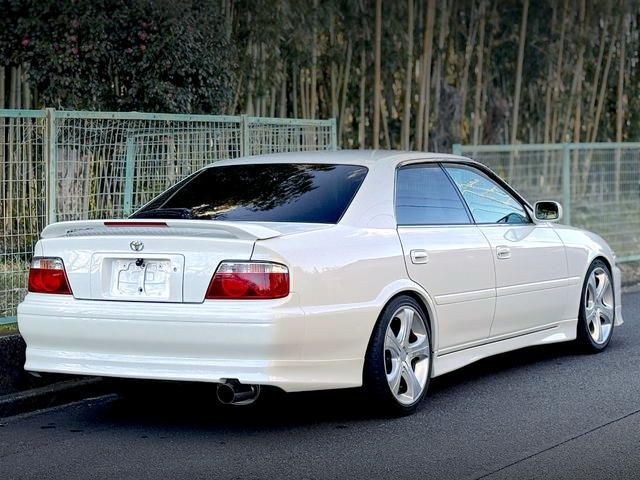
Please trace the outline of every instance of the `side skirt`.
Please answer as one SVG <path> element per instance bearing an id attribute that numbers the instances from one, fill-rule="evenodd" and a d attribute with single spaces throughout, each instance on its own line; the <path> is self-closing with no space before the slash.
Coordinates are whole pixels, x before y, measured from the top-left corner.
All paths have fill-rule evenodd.
<path id="1" fill-rule="evenodd" d="M 571 319 L 554 324 L 540 330 L 513 335 L 503 339 L 488 339 L 485 343 L 434 356 L 434 360 L 432 378 L 460 368 L 487 357 L 530 346 L 548 344 L 569 341 L 576 339 L 577 319 Z"/>

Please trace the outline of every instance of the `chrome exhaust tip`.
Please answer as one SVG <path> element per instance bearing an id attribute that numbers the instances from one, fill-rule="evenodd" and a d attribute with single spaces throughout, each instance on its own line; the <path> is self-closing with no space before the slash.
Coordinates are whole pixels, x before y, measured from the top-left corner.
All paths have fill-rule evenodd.
<path id="1" fill-rule="evenodd" d="M 236 379 L 226 379 L 225 382 L 217 385 L 216 395 L 219 402 L 223 404 L 242 405 L 248 405 L 254 402 L 258 397 L 260 393 L 260 385 L 252 385 L 242 384 Z"/>

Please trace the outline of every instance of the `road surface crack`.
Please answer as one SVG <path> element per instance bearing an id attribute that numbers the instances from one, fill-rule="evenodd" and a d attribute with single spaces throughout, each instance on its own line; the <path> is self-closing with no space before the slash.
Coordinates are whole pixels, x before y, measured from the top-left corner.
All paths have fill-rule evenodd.
<path id="1" fill-rule="evenodd" d="M 640 410 L 636 410 L 632 412 L 610 421 L 587 431 L 574 436 L 523 458 L 502 467 L 484 475 L 478 477 L 474 480 L 480 480 L 491 476 L 499 472 L 526 461 L 547 452 L 585 436 L 604 428 L 633 416 L 639 414 Z"/>

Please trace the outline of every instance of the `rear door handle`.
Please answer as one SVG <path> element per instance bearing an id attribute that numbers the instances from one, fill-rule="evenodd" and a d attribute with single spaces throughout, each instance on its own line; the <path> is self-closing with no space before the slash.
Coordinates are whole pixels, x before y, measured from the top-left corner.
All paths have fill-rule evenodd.
<path id="1" fill-rule="evenodd" d="M 424 264 L 428 263 L 429 258 L 426 250 L 418 249 L 414 250 L 411 250 L 410 253 L 411 262 L 415 264 Z"/>
<path id="2" fill-rule="evenodd" d="M 511 256 L 511 251 L 508 247 L 504 246 L 497 246 L 496 249 L 496 254 L 498 259 L 509 259 Z"/>

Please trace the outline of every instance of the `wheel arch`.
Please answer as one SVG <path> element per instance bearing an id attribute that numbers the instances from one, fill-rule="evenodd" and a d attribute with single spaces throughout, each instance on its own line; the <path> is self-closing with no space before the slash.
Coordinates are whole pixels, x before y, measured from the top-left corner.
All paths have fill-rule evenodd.
<path id="1" fill-rule="evenodd" d="M 596 260 L 600 260 L 603 261 L 609 270 L 610 273 L 613 274 L 613 266 L 607 257 L 603 255 L 596 255 L 590 262 L 588 267 L 587 268 L 587 272 L 590 267 Z"/>
<path id="2" fill-rule="evenodd" d="M 374 328 L 387 305 L 400 296 L 408 296 L 417 302 L 424 314 L 430 330 L 432 349 L 435 352 L 438 339 L 436 326 L 437 324 L 436 315 L 431 301 L 426 294 L 414 289 L 405 288 L 405 289 L 396 292 L 383 303 L 380 309 Z M 373 329 L 370 336 L 373 335 Z"/>

